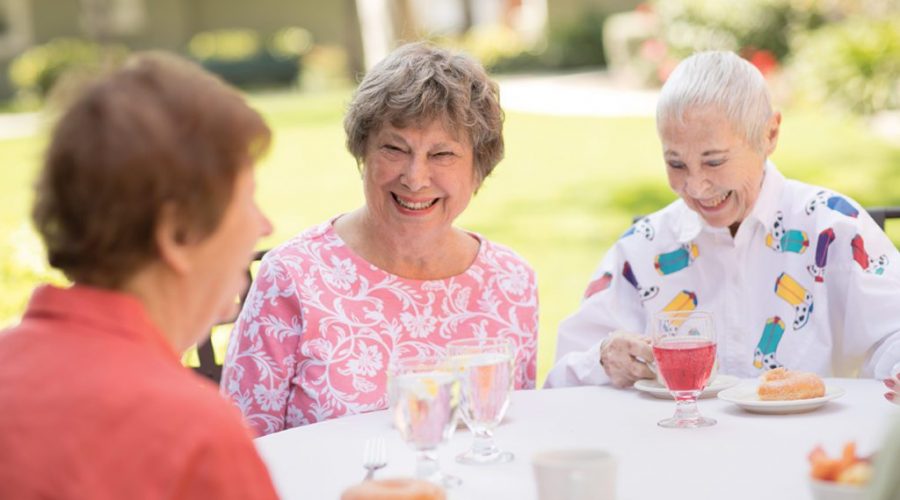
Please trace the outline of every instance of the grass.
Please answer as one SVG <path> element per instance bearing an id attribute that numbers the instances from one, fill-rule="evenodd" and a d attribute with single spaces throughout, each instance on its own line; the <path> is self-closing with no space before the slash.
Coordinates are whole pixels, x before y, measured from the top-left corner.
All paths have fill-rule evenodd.
<path id="1" fill-rule="evenodd" d="M 541 381 L 553 363 L 557 323 L 576 308 L 590 276 L 605 251 L 628 226 L 633 215 L 650 212 L 675 199 L 667 187 L 654 126 L 651 118 L 623 118 L 551 117 L 508 112 L 505 131 L 507 155 L 458 221 L 459 225 L 514 248 L 534 266 L 538 273 L 541 309 L 538 376 Z M 275 232 L 259 245 L 267 248 L 310 226 L 339 213 L 352 210 L 362 203 L 361 183 L 354 161 L 345 150 L 341 118 L 349 93 L 344 90 L 312 94 L 274 93 L 254 95 L 251 102 L 265 114 L 275 132 L 274 148 L 258 171 L 258 198 L 275 225 Z M 900 205 L 900 149 L 870 135 L 859 122 L 814 112 L 794 111 L 786 113 L 779 147 L 773 159 L 787 176 L 837 189 L 866 205 Z M 42 279 L 61 280 L 42 265 L 41 245 L 31 231 L 27 216 L 31 198 L 31 186 L 45 138 L 31 138 L 0 141 L 0 164 L 4 175 L 0 190 L 4 207 L 0 215 L 0 275 L 4 292 L 0 300 L 0 325 L 14 323 L 23 309 L 31 288 Z M 900 240 L 900 227 L 890 230 L 895 242 Z"/>

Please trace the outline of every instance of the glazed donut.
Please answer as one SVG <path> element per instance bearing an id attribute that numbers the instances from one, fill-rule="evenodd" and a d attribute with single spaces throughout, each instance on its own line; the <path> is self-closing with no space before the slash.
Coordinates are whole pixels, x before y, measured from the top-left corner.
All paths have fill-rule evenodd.
<path id="1" fill-rule="evenodd" d="M 445 492 L 438 486 L 426 481 L 414 479 L 386 479 L 384 480 L 369 480 L 355 485 L 344 491 L 340 498 L 342 500 L 446 500 Z"/>
<path id="2" fill-rule="evenodd" d="M 825 392 L 825 385 L 821 378 L 814 373 L 791 371 L 781 368 L 776 368 L 765 373 L 761 377 L 761 382 L 758 388 L 758 395 L 760 399 L 765 401 L 774 400 L 794 400 L 814 398 L 824 396 Z"/>

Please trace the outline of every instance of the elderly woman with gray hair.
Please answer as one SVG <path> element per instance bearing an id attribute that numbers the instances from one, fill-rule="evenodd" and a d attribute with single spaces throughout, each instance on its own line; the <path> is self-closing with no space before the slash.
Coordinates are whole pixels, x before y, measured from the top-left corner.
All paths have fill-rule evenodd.
<path id="1" fill-rule="evenodd" d="M 701 52 L 681 62 L 661 90 L 657 109 L 657 126 L 670 187 L 681 199 L 635 223 L 605 256 L 590 282 L 579 310 L 560 324 L 556 363 L 547 380 L 547 386 L 611 383 L 620 388 L 654 375 L 647 362 L 654 358 L 646 336 L 651 316 L 658 311 L 700 309 L 712 312 L 718 335 L 719 372 L 749 378 L 775 366 L 814 372 L 822 376 L 860 376 L 882 378 L 893 389 L 900 364 L 900 254 L 884 233 L 859 204 L 836 192 L 785 178 L 768 159 L 776 147 L 782 116 L 772 109 L 765 81 L 757 69 L 731 52 Z"/>
<path id="2" fill-rule="evenodd" d="M 511 339 L 517 348 L 515 388 L 534 388 L 538 305 L 534 270 L 509 248 L 453 225 L 503 155 L 502 119 L 497 87 L 473 59 L 419 42 L 398 48 L 365 76 L 354 96 L 344 122 L 348 148 L 360 167 L 365 205 L 305 231 L 270 252 L 264 260 L 234 329 L 225 362 L 220 390 L 240 408 L 250 426 L 260 435 L 336 417 L 387 408 L 387 365 L 395 356 L 443 354 L 446 342 L 463 338 L 501 337 Z"/>

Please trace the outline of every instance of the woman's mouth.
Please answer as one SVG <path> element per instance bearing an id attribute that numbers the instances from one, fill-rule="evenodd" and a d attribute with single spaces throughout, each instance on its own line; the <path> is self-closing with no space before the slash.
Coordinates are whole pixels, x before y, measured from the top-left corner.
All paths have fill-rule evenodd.
<path id="1" fill-rule="evenodd" d="M 729 191 L 717 197 L 703 200 L 699 199 L 696 199 L 697 204 L 704 210 L 715 210 L 717 209 L 728 200 L 733 193 L 733 191 Z"/>
<path id="2" fill-rule="evenodd" d="M 439 198 L 423 201 L 413 201 L 404 199 L 393 193 L 391 193 L 394 200 L 399 206 L 407 210 L 417 212 L 426 210 L 432 207 L 438 202 Z"/>

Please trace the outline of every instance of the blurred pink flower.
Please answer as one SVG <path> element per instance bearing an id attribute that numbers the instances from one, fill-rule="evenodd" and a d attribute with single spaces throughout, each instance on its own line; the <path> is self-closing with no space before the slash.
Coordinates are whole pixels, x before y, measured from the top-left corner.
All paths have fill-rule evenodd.
<path id="1" fill-rule="evenodd" d="M 644 41 L 641 45 L 639 51 L 640 57 L 647 60 L 657 62 L 661 61 L 666 55 L 668 51 L 667 47 L 664 42 L 657 38 L 651 38 Z"/>
<path id="2" fill-rule="evenodd" d="M 779 68 L 779 64 L 777 58 L 771 51 L 765 50 L 757 50 L 751 47 L 741 51 L 744 53 L 744 57 L 760 71 L 764 76 L 768 76 Z"/>
<path id="3" fill-rule="evenodd" d="M 643 2 L 639 4 L 634 8 L 635 11 L 643 13 L 653 13 L 654 11 L 653 5 L 647 2 Z"/>

